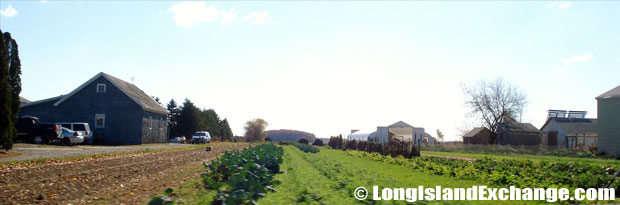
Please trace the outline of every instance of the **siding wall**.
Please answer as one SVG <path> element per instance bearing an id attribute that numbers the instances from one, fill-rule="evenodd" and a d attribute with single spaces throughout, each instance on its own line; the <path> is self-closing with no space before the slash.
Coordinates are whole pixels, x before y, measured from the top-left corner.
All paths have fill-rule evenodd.
<path id="1" fill-rule="evenodd" d="M 159 143 L 167 141 L 167 116 L 165 115 L 148 112 L 145 111 L 142 120 L 142 143 Z"/>
<path id="2" fill-rule="evenodd" d="M 156 135 L 153 140 L 144 143 L 143 124 L 145 113 L 139 105 L 103 77 L 100 77 L 64 102 L 56 107 L 52 105 L 57 101 L 49 102 L 21 108 L 18 115 L 29 115 L 38 117 L 43 122 L 88 122 L 94 137 L 104 135 L 104 144 L 138 144 L 152 142 L 166 142 L 165 138 L 161 139 L 161 134 Z M 97 128 L 95 125 L 95 114 L 105 114 L 105 124 L 103 128 Z M 106 93 L 96 93 L 96 86 L 100 83 L 106 84 Z"/>
<path id="3" fill-rule="evenodd" d="M 611 98 L 607 99 L 598 99 L 598 151 L 603 152 L 609 154 L 613 154 L 620 157 L 620 98 Z"/>

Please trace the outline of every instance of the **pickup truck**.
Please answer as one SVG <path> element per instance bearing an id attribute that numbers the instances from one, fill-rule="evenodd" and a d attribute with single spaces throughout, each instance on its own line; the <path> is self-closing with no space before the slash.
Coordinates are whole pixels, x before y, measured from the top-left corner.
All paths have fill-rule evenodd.
<path id="1" fill-rule="evenodd" d="M 46 144 L 51 142 L 55 142 L 59 141 L 63 138 L 61 125 L 55 124 L 45 124 L 40 122 L 38 118 L 30 116 L 24 116 L 19 118 L 15 126 L 17 130 L 18 135 L 17 140 L 35 143 L 36 144 Z"/>

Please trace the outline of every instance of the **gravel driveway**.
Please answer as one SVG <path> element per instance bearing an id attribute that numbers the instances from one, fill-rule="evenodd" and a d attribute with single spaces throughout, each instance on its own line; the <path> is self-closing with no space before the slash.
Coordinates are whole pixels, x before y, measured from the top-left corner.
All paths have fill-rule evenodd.
<path id="1" fill-rule="evenodd" d="M 15 144 L 11 152 L 16 152 L 21 153 L 21 155 L 10 157 L 0 158 L 0 162 L 12 161 L 31 160 L 41 158 L 59 158 L 71 156 L 88 155 L 116 152 L 134 151 L 150 149 L 150 150 L 165 149 L 180 147 L 191 146 L 191 144 L 180 144 L 174 143 L 164 144 L 142 145 L 112 146 L 79 145 L 73 146 L 38 145 L 32 144 L 25 144 L 19 143 Z"/>

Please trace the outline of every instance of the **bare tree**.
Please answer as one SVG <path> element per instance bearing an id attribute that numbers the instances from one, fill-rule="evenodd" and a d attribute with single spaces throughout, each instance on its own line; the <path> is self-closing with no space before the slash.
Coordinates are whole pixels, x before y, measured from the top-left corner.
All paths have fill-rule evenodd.
<path id="1" fill-rule="evenodd" d="M 486 81 L 482 80 L 473 85 L 463 87 L 463 92 L 465 96 L 465 105 L 470 108 L 470 115 L 481 119 L 483 125 L 491 131 L 491 143 L 495 143 L 497 134 L 498 124 L 507 119 L 516 119 L 521 116 L 522 113 L 527 102 L 525 94 L 515 85 L 509 82 L 505 81 L 501 78 L 498 78 L 492 81 Z"/>
<path id="2" fill-rule="evenodd" d="M 265 137 L 265 129 L 268 125 L 268 123 L 264 120 L 260 118 L 250 120 L 246 122 L 246 124 L 244 128 L 245 129 L 245 133 L 244 138 L 245 136 L 246 141 L 262 141 Z"/>
<path id="3" fill-rule="evenodd" d="M 442 143 L 444 140 L 444 134 L 438 129 L 437 128 L 436 133 L 438 138 Z"/>

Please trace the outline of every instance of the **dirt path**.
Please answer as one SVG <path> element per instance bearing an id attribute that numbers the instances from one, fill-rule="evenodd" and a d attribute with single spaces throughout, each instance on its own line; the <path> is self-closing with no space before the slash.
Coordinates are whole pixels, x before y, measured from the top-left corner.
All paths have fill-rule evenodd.
<path id="1" fill-rule="evenodd" d="M 233 149 L 239 149 L 243 145 L 220 145 L 214 147 L 213 151 L 207 152 L 202 148 L 177 151 L 166 151 L 137 154 L 113 156 L 84 161 L 51 163 L 40 165 L 12 168 L 5 167 L 0 170 L 0 204 L 26 204 L 37 203 L 56 204 L 117 203 L 127 203 L 134 204 L 144 202 L 148 197 L 162 192 L 167 187 L 176 185 L 191 177 L 196 177 L 200 172 L 202 162 L 210 160 L 226 150 Z"/>

